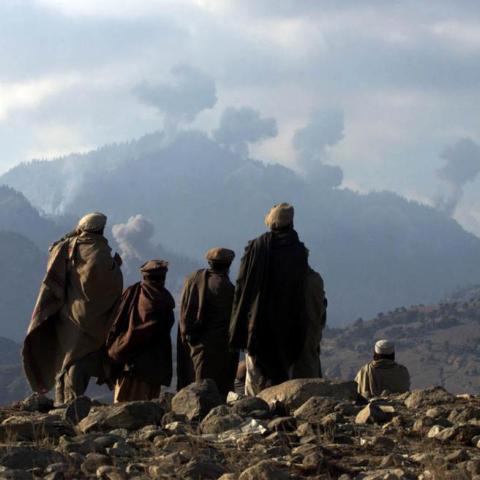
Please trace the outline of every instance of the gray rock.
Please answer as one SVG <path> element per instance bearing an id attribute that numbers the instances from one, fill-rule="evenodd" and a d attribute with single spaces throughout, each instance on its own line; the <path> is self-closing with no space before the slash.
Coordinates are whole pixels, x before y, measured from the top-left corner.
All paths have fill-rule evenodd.
<path id="1" fill-rule="evenodd" d="M 32 393 L 32 394 L 21 402 L 20 402 L 19 406 L 22 410 L 30 412 L 39 412 L 46 413 L 54 408 L 54 404 L 53 400 L 45 396 L 38 393 Z"/>
<path id="2" fill-rule="evenodd" d="M 53 450 L 28 447 L 20 447 L 4 455 L 0 459 L 0 465 L 4 466 L 10 469 L 22 469 L 26 470 L 38 467 L 44 469 L 48 466 L 55 463 L 66 463 L 66 458 L 61 454 Z"/>
<path id="3" fill-rule="evenodd" d="M 470 459 L 468 452 L 464 449 L 459 449 L 445 456 L 445 461 L 451 463 L 458 463 L 466 461 Z"/>
<path id="4" fill-rule="evenodd" d="M 390 414 L 384 412 L 378 405 L 374 403 L 370 403 L 360 411 L 357 415 L 355 419 L 355 424 L 364 424 L 371 423 L 380 424 L 388 422 L 391 418 Z"/>
<path id="5" fill-rule="evenodd" d="M 81 396 L 76 398 L 67 405 L 63 414 L 63 418 L 68 421 L 75 425 L 88 416 L 89 413 L 92 406 L 92 402 L 90 398 L 86 396 Z"/>
<path id="6" fill-rule="evenodd" d="M 413 409 L 417 409 L 421 407 L 432 406 L 439 404 L 451 402 L 455 401 L 455 397 L 444 389 L 443 387 L 436 387 L 423 390 L 416 390 L 412 391 L 406 399 L 405 404 L 408 408 Z"/>
<path id="7" fill-rule="evenodd" d="M 160 423 L 164 412 L 161 406 L 158 402 L 146 401 L 138 401 L 136 402 L 129 402 L 116 404 L 112 406 L 96 408 L 85 418 L 78 424 L 79 429 L 85 433 L 93 431 L 107 431 L 120 428 L 128 430 L 135 430 L 143 427 L 147 425 Z"/>
<path id="8" fill-rule="evenodd" d="M 282 403 L 288 411 L 292 412 L 297 409 L 313 396 L 328 397 L 334 398 L 338 400 L 354 400 L 357 396 L 357 384 L 354 382 L 335 382 L 323 379 L 294 379 L 266 389 L 261 392 L 258 397 L 266 401 L 269 405 L 273 405 L 277 402 Z"/>
<path id="9" fill-rule="evenodd" d="M 222 405 L 214 408 L 209 413 L 202 421 L 200 425 L 200 431 L 204 434 L 218 434 L 239 427 L 244 421 L 240 416 L 229 412 L 227 407 Z"/>
<path id="10" fill-rule="evenodd" d="M 37 441 L 41 439 L 58 439 L 63 435 L 72 436 L 76 433 L 70 424 L 55 416 L 43 414 L 34 416 L 15 416 L 5 419 L 0 426 L 0 441 Z"/>
<path id="11" fill-rule="evenodd" d="M 290 477 L 280 466 L 278 463 L 272 460 L 264 460 L 248 468 L 241 473 L 238 480 L 288 480 Z"/>
<path id="12" fill-rule="evenodd" d="M 226 471 L 224 467 L 218 464 L 211 462 L 197 460 L 193 459 L 188 464 L 183 467 L 179 469 L 178 474 L 180 478 L 187 480 L 208 480 L 210 479 L 215 480 L 222 476 Z"/>
<path id="13" fill-rule="evenodd" d="M 260 398 L 256 397 L 245 397 L 240 400 L 234 404 L 231 408 L 232 413 L 234 413 L 243 417 L 254 416 L 253 413 L 263 412 L 264 414 L 268 414 L 270 409 L 268 404 Z"/>
<path id="14" fill-rule="evenodd" d="M 297 418 L 313 423 L 319 422 L 324 416 L 333 412 L 337 404 L 333 399 L 329 398 L 315 396 L 310 398 L 303 404 L 292 413 Z"/>
<path id="15" fill-rule="evenodd" d="M 91 453 L 87 455 L 85 460 L 81 466 L 81 470 L 88 475 L 95 474 L 100 467 L 104 466 L 108 466 L 112 465 L 112 461 L 110 457 L 106 455 L 95 453 Z"/>
<path id="16" fill-rule="evenodd" d="M 295 417 L 279 417 L 270 421 L 267 427 L 269 431 L 284 432 L 290 432 L 295 431 L 297 427 L 297 423 Z"/>
<path id="17" fill-rule="evenodd" d="M 211 409 L 224 403 L 219 393 L 216 385 L 214 381 L 210 379 L 205 379 L 200 382 L 192 383 L 178 392 L 172 399 L 172 411 L 177 414 L 183 414 L 190 420 L 201 420 L 209 413 Z"/>

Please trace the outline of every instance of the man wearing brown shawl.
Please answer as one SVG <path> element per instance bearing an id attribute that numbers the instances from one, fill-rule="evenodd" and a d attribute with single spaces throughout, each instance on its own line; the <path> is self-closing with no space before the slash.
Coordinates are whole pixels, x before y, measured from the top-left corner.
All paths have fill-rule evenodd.
<path id="1" fill-rule="evenodd" d="M 308 266 L 306 249 L 293 226 L 294 210 L 291 205 L 284 203 L 273 207 L 264 220 L 270 230 L 248 244 L 242 260 L 236 286 L 230 329 L 230 344 L 233 349 L 247 349 L 246 362 L 247 367 L 246 394 L 255 395 L 264 388 L 284 382 L 292 377 L 292 367 L 299 357 L 305 341 L 306 321 L 304 283 Z"/>
<path id="2" fill-rule="evenodd" d="M 207 251 L 206 258 L 209 264 L 209 268 L 199 270 L 186 279 L 182 294 L 180 324 L 180 332 L 182 341 L 188 344 L 195 372 L 195 380 L 199 380 L 209 378 L 215 381 L 221 394 L 225 396 L 233 389 L 238 357 L 235 353 L 229 351 L 228 338 L 228 332 L 234 292 L 234 287 L 229 278 L 229 269 L 235 255 L 233 251 L 223 248 L 215 248 Z"/>
<path id="3" fill-rule="evenodd" d="M 170 332 L 174 322 L 174 313 L 175 303 L 173 297 L 165 287 L 165 281 L 169 263 L 159 260 L 150 260 L 141 267 L 142 280 L 126 289 L 114 316 L 114 322 L 107 340 L 108 355 L 114 363 L 116 373 L 115 402 L 158 399 L 162 385 L 170 385 L 172 374 L 172 350 Z"/>
<path id="4" fill-rule="evenodd" d="M 86 390 L 91 377 L 101 378 L 103 373 L 103 348 L 111 323 L 112 312 L 121 295 L 123 279 L 120 268 L 121 260 L 117 253 L 113 258 L 107 240 L 103 234 L 107 219 L 105 215 L 96 212 L 87 215 L 81 219 L 75 231 L 65 236 L 51 247 L 46 276 L 42 283 L 23 348 L 23 359 L 26 376 L 33 390 L 39 392 L 46 392 L 56 385 L 55 402 L 58 406 L 66 403 L 83 394 Z"/>

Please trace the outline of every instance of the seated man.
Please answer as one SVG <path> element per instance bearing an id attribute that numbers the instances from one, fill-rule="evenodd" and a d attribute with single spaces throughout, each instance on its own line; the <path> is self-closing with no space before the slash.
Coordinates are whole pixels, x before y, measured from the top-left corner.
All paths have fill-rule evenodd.
<path id="1" fill-rule="evenodd" d="M 172 351 L 170 331 L 174 323 L 174 313 L 175 303 L 173 297 L 165 287 L 165 281 L 168 268 L 168 262 L 156 260 L 150 260 L 141 267 L 142 281 L 127 288 L 123 294 L 114 316 L 114 322 L 107 340 L 108 353 L 114 364 L 113 378 L 116 382 L 115 389 L 115 402 L 155 399 L 159 397 L 161 385 L 170 386 L 172 375 Z"/>
<path id="2" fill-rule="evenodd" d="M 410 378 L 408 370 L 406 367 L 395 362 L 395 347 L 393 342 L 384 339 L 378 341 L 375 345 L 373 360 L 360 369 L 355 379 L 358 385 L 358 393 L 364 397 L 369 398 L 379 396 L 385 391 L 392 393 L 402 393 L 410 390 Z"/>

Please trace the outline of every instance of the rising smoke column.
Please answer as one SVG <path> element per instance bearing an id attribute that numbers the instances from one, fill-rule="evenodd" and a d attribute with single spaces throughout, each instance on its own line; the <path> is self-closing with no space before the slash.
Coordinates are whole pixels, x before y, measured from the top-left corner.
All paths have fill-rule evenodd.
<path id="1" fill-rule="evenodd" d="M 343 178 L 343 172 L 341 168 L 337 166 L 324 165 L 324 163 L 328 156 L 328 148 L 333 146 L 340 142 L 344 137 L 344 120 L 343 111 L 336 109 L 316 111 L 311 117 L 309 123 L 304 127 L 296 131 L 293 138 L 293 145 L 297 152 L 299 164 L 306 178 L 318 185 L 332 188 L 341 185 Z"/>
<path id="2" fill-rule="evenodd" d="M 260 112 L 248 106 L 244 106 L 239 108 L 229 107 L 224 110 L 221 117 L 219 127 L 213 133 L 214 139 L 220 144 L 225 146 L 234 152 L 245 158 L 248 157 L 249 150 L 247 145 L 277 136 L 278 132 L 277 124 L 275 118 L 262 118 Z"/>
<path id="3" fill-rule="evenodd" d="M 445 162 L 444 166 L 437 170 L 437 176 L 444 182 L 445 190 L 439 194 L 435 200 L 435 207 L 450 216 L 454 214 L 459 202 L 463 195 L 465 185 L 469 182 L 474 181 L 480 171 L 480 146 L 470 138 L 462 138 L 454 144 L 446 148 L 440 156 Z"/>
<path id="4" fill-rule="evenodd" d="M 171 72 L 172 78 L 170 82 L 165 82 L 154 84 L 144 83 L 134 88 L 134 92 L 141 102 L 147 105 L 154 107 L 164 114 L 167 127 L 176 128 L 179 123 L 191 123 L 201 111 L 212 108 L 217 103 L 216 88 L 215 81 L 209 76 L 196 68 L 186 65 L 180 65 L 173 68 Z"/>
<path id="5" fill-rule="evenodd" d="M 121 256 L 124 262 L 124 269 L 127 277 L 132 277 L 136 274 L 139 267 L 148 260 L 156 258 L 158 254 L 157 250 L 152 242 L 155 230 L 153 223 L 141 214 L 130 217 L 126 223 L 117 224 L 112 226 L 112 231 L 114 238 L 118 244 Z"/>

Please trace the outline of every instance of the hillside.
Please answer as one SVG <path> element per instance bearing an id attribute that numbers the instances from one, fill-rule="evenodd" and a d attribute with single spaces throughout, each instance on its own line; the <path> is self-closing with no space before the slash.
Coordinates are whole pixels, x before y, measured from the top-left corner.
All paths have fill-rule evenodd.
<path id="1" fill-rule="evenodd" d="M 424 388 L 434 385 L 440 385 L 455 393 L 466 392 L 480 394 L 480 299 L 477 287 L 455 295 L 455 301 L 428 306 L 421 305 L 398 309 L 378 316 L 370 321 L 359 320 L 345 329 L 327 329 L 322 346 L 322 359 L 325 375 L 329 378 L 335 377 L 352 380 L 361 365 L 371 359 L 374 341 L 381 338 L 388 338 L 396 342 L 397 348 L 397 360 L 409 368 L 412 379 L 412 388 Z"/>
<path id="2" fill-rule="evenodd" d="M 438 211 L 387 192 L 362 195 L 339 188 L 338 170 L 326 167 L 304 178 L 281 165 L 269 165 L 241 156 L 200 131 L 183 131 L 170 138 L 162 133 L 151 134 L 132 142 L 104 147 L 84 155 L 74 155 L 51 161 L 37 161 L 16 167 L 1 177 L 0 181 L 22 192 L 35 207 L 50 214 L 78 216 L 90 210 L 103 210 L 109 215 L 111 225 L 122 223 L 140 214 L 151 221 L 155 229 L 154 237 L 148 240 L 154 245 L 159 243 L 167 250 L 201 263 L 204 251 L 213 246 L 221 245 L 235 249 L 239 260 L 247 241 L 264 231 L 263 217 L 273 203 L 291 201 L 296 207 L 296 227 L 311 252 L 311 264 L 324 275 L 330 306 L 330 325 L 345 325 L 360 316 L 370 317 L 399 305 L 436 302 L 449 292 L 464 286 L 480 282 L 480 240 L 462 229 L 459 224 Z"/>

